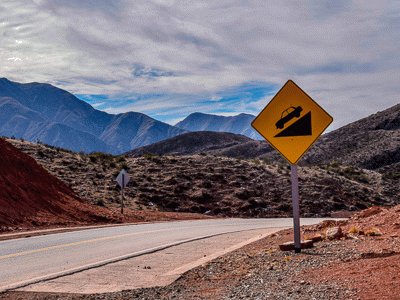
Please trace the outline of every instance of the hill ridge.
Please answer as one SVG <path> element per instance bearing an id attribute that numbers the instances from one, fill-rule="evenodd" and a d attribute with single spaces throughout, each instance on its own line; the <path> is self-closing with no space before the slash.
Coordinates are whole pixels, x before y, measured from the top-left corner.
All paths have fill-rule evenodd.
<path id="1" fill-rule="evenodd" d="M 261 136 L 251 127 L 251 123 L 255 117 L 251 114 L 241 113 L 237 115 L 233 116 L 225 116 L 213 114 L 209 114 L 200 112 L 195 112 L 190 114 L 183 120 L 175 124 L 176 127 L 189 131 L 204 131 L 227 132 L 243 135 L 253 139 L 261 139 Z"/>

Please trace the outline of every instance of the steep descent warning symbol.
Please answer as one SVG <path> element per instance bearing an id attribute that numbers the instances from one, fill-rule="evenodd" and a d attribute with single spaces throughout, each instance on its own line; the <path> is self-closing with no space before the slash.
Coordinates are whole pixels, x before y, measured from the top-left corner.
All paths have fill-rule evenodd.
<path id="1" fill-rule="evenodd" d="M 296 164 L 297 162 L 318 138 L 334 119 L 297 85 L 293 81 L 289 80 L 273 98 L 259 115 L 255 119 L 252 123 L 253 127 L 277 150 L 292 164 Z"/>
<path id="2" fill-rule="evenodd" d="M 295 122 L 285 129 L 273 137 L 280 137 L 301 136 L 308 136 L 312 135 L 311 115 L 311 111 L 310 111 L 300 118 Z M 284 128 L 283 122 L 279 123 L 280 121 L 293 119 L 291 118 L 296 117 L 300 117 L 300 115 L 302 110 L 301 106 L 297 106 L 298 111 L 296 115 L 295 110 L 290 113 L 283 118 L 281 116 L 281 119 L 276 123 L 276 127 L 279 128 Z"/>

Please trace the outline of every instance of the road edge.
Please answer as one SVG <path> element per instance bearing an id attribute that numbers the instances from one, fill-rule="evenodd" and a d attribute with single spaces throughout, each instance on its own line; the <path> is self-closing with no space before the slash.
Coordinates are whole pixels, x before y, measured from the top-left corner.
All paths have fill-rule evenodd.
<path id="1" fill-rule="evenodd" d="M 187 243 L 221 235 L 246 231 L 258 230 L 261 228 L 254 228 L 256 229 L 239 230 L 201 236 L 199 237 L 183 240 L 177 242 L 165 244 L 157 247 L 150 248 L 145 250 L 139 251 L 121 256 L 82 266 L 47 275 L 34 278 L 29 280 L 8 285 L 0 288 L 0 293 L 2 293 L 10 291 L 27 286 L 49 280 L 58 278 L 91 269 L 96 268 L 117 262 L 147 254 L 154 253 L 171 247 Z M 289 228 L 286 226 L 282 227 L 274 227 L 278 231 L 283 230 Z M 265 236 L 267 236 L 273 233 L 270 233 Z M 263 235 L 260 239 L 264 237 Z"/>

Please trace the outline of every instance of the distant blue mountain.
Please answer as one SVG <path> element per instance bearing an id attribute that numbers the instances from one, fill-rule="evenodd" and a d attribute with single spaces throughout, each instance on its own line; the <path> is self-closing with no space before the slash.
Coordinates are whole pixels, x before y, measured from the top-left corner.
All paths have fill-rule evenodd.
<path id="1" fill-rule="evenodd" d="M 33 83 L 24 84 L 13 82 L 5 78 L 0 78 L 0 135 L 7 136 L 13 136 L 31 141 L 40 141 L 44 143 L 77 151 L 91 152 L 100 151 L 118 154 L 181 134 L 186 131 L 159 121 L 141 113 L 131 112 L 115 115 L 106 113 L 95 109 L 84 101 L 80 100 L 70 93 L 49 84 Z"/>
<path id="2" fill-rule="evenodd" d="M 191 131 L 204 131 L 227 132 L 243 135 L 253 139 L 263 139 L 251 126 L 251 122 L 254 120 L 255 116 L 248 114 L 243 113 L 235 116 L 221 116 L 217 115 L 207 114 L 197 112 L 191 114 L 181 121 L 176 124 L 175 126 L 184 130 Z"/>

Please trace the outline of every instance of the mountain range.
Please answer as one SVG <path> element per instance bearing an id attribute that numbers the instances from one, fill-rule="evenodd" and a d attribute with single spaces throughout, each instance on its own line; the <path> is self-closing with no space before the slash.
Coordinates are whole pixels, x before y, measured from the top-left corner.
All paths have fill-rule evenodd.
<path id="1" fill-rule="evenodd" d="M 257 141 L 257 134 L 249 125 L 255 116 L 245 114 L 229 117 L 198 113 L 193 113 L 174 126 L 161 122 L 141 113 L 133 112 L 111 114 L 98 110 L 66 91 L 48 84 L 38 83 L 30 83 L 22 84 L 0 77 L 0 135 L 25 139 L 34 142 L 40 141 L 47 144 L 75 151 L 92 152 L 107 152 L 113 154 L 119 154 L 134 150 L 129 155 L 137 155 L 141 153 L 168 154 L 194 154 L 205 152 L 210 154 L 242 158 L 265 158 L 269 160 L 281 160 L 280 156 L 264 141 Z M 306 164 L 316 164 L 337 162 L 369 169 L 376 169 L 398 163 L 400 159 L 400 104 L 392 107 L 323 135 L 300 162 Z"/>
<path id="2" fill-rule="evenodd" d="M 231 117 L 227 117 L 198 113 L 192 114 L 174 126 L 161 122 L 141 113 L 135 112 L 130 112 L 118 114 L 110 114 L 96 109 L 87 103 L 79 99 L 72 94 L 49 84 L 37 83 L 27 83 L 23 84 L 11 81 L 5 78 L 0 78 L 0 135 L 25 139 L 34 142 L 38 141 L 51 145 L 75 151 L 92 152 L 107 152 L 113 154 L 120 154 L 142 146 L 147 145 L 179 135 L 188 131 L 202 131 L 206 130 L 230 132 L 244 135 L 251 138 L 258 138 L 257 133 L 252 129 L 250 123 L 255 117 L 246 113 Z"/>
<path id="3" fill-rule="evenodd" d="M 5 78 L 0 78 L 0 135 L 25 139 L 31 141 L 40 141 L 47 144 L 77 151 L 90 152 L 99 151 L 117 154 L 186 132 L 181 129 L 156 120 L 142 113 L 132 112 L 113 115 L 98 110 L 66 91 L 55 87 L 49 84 L 35 83 L 28 83 L 24 84 L 13 82 Z"/>
<path id="4" fill-rule="evenodd" d="M 248 114 L 241 113 L 241 114 L 234 116 L 221 116 L 217 115 L 207 114 L 197 112 L 191 114 L 181 121 L 176 124 L 175 126 L 184 130 L 189 131 L 205 131 L 224 132 L 228 132 L 243 135 L 248 137 L 252 139 L 263 139 L 251 126 L 251 122 L 254 120 L 255 116 Z"/>

